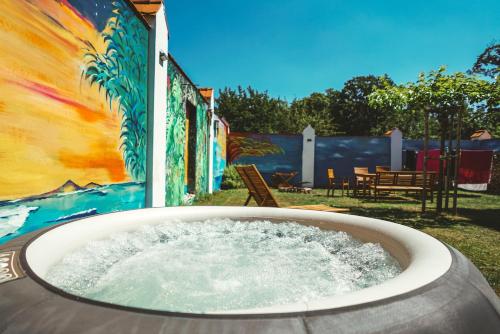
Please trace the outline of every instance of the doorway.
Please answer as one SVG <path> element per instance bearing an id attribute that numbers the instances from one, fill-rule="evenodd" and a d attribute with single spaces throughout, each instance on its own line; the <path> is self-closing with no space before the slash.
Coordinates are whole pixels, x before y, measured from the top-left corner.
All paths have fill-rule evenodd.
<path id="1" fill-rule="evenodd" d="M 187 136 L 186 145 L 186 173 L 187 191 L 190 193 L 195 193 L 196 189 L 196 162 L 197 126 L 196 107 L 192 104 L 190 102 L 186 102 L 186 138 Z"/>

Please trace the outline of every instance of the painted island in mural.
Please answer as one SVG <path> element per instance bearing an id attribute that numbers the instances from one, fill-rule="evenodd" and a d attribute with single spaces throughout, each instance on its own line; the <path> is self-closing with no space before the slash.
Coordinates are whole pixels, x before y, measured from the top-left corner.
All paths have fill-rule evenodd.
<path id="1" fill-rule="evenodd" d="M 20 235 L 61 222 L 89 215 L 145 207 L 147 109 L 147 63 L 148 29 L 123 0 L 18 0 L 3 2 L 0 14 L 0 40 L 4 47 L 0 55 L 0 244 Z"/>

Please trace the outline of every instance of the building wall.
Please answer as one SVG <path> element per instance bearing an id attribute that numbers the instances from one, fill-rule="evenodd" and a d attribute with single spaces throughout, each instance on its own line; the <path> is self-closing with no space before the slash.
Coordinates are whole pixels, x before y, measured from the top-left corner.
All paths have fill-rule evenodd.
<path id="1" fill-rule="evenodd" d="M 168 68 L 167 93 L 167 117 L 166 172 L 166 206 L 173 206 L 182 204 L 187 191 L 186 182 L 186 165 L 187 159 L 186 140 L 186 103 L 189 102 L 196 108 L 197 137 L 195 142 L 195 147 L 191 147 L 187 149 L 196 150 L 196 171 L 195 190 L 197 194 L 207 193 L 208 189 L 208 153 L 209 131 L 209 120 L 207 112 L 208 105 L 198 91 L 185 76 L 182 71 L 173 61 L 169 61 Z"/>
<path id="2" fill-rule="evenodd" d="M 227 154 L 226 146 L 227 148 L 227 141 L 228 129 L 225 123 L 220 120 L 215 115 L 214 130 L 213 155 L 213 190 L 217 191 L 221 190 L 222 179 L 225 168 L 227 164 L 226 158 Z"/>
<path id="3" fill-rule="evenodd" d="M 148 18 L 151 25 L 149 40 L 149 60 L 148 65 L 149 69 L 148 76 L 149 87 L 148 102 L 148 148 L 146 198 L 146 207 L 164 207 L 165 203 L 166 145 L 166 122 L 165 122 L 167 111 L 167 91 L 168 63 L 163 57 L 168 54 L 168 29 L 166 17 L 166 9 L 162 3 L 154 18 Z"/>
<path id="4" fill-rule="evenodd" d="M 3 1 L 0 13 L 0 41 L 2 48 L 0 55 L 0 244 L 21 234 L 54 224 L 87 215 L 145 207 L 147 111 L 147 75 L 148 29 L 124 0 L 100 0 L 90 2 L 86 0 L 18 0 Z"/>

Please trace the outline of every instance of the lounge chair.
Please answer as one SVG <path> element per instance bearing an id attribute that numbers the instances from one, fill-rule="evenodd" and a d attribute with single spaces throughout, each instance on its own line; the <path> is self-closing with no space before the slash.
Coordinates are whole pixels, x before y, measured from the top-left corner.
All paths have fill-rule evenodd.
<path id="1" fill-rule="evenodd" d="M 258 170 L 255 165 L 250 165 L 246 166 L 236 166 L 236 169 L 248 189 L 249 193 L 248 197 L 244 205 L 247 206 L 252 198 L 253 198 L 259 207 L 281 207 L 273 195 L 270 189 Z M 350 210 L 348 209 L 335 208 L 327 205 L 319 205 L 292 206 L 286 208 L 332 212 L 347 212 Z"/>

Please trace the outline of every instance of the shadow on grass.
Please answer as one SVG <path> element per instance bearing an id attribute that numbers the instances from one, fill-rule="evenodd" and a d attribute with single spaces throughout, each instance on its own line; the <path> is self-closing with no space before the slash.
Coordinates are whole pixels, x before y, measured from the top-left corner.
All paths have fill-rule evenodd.
<path id="1" fill-rule="evenodd" d="M 459 215 L 471 219 L 468 223 L 489 228 L 500 231 L 500 209 L 475 209 L 465 208 L 463 209 L 459 209 Z"/>
<path id="2" fill-rule="evenodd" d="M 417 204 L 421 203 L 420 200 L 415 199 L 406 197 L 401 197 L 393 196 L 391 197 L 384 197 L 376 199 L 372 197 L 373 198 L 356 198 L 358 199 L 363 203 L 378 204 L 376 203 L 383 204 Z"/>
<path id="3" fill-rule="evenodd" d="M 500 231 L 500 224 L 496 223 L 500 214 L 500 209 L 460 209 L 457 217 L 450 214 L 438 214 L 433 211 L 424 213 L 404 210 L 396 208 L 356 208 L 351 208 L 351 214 L 371 217 L 403 224 L 417 229 L 421 229 L 425 227 L 444 228 L 460 225 L 464 225 L 471 224 L 488 228 Z"/>
<path id="4" fill-rule="evenodd" d="M 482 197 L 481 195 L 472 193 L 459 193 L 458 196 L 458 198 L 478 198 Z M 453 192 L 450 193 L 450 198 L 453 198 Z M 443 193 L 443 199 L 445 195 Z"/>

